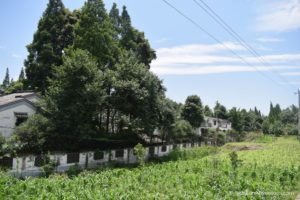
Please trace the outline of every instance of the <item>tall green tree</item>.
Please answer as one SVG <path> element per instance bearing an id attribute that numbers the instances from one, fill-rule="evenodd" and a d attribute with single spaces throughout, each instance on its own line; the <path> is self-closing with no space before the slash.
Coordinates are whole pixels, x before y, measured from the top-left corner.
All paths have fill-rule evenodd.
<path id="1" fill-rule="evenodd" d="M 270 105 L 270 109 L 269 116 L 268 116 L 271 123 L 273 123 L 278 120 L 280 119 L 281 109 L 279 104 L 276 104 L 275 107 L 273 105 L 271 101 Z"/>
<path id="2" fill-rule="evenodd" d="M 111 97 L 112 91 L 112 87 L 114 80 L 114 71 L 115 65 L 118 61 L 120 54 L 118 46 L 118 42 L 115 38 L 116 33 L 114 29 L 110 19 L 105 9 L 104 4 L 102 0 L 87 0 L 84 5 L 80 13 L 79 22 L 76 26 L 75 31 L 75 35 L 74 47 L 77 48 L 86 50 L 90 52 L 97 60 L 98 65 L 98 69 L 102 70 L 104 74 L 104 81 L 103 86 L 106 91 L 105 99 L 102 106 L 99 108 L 100 116 L 100 126 L 102 126 L 102 116 L 106 116 L 106 123 L 105 127 L 107 134 L 109 131 L 109 126 L 111 115 L 112 108 Z"/>
<path id="3" fill-rule="evenodd" d="M 134 121 L 134 120 L 139 122 L 139 127 L 143 128 L 144 132 L 148 134 L 152 134 L 154 129 L 157 127 L 159 118 L 160 108 L 160 102 L 163 97 L 164 99 L 164 88 L 162 87 L 162 83 L 159 78 L 147 69 L 144 64 L 139 62 L 134 53 L 128 52 L 121 56 L 120 61 L 116 66 L 116 78 L 115 80 L 113 96 L 115 108 L 129 117 L 130 121 Z"/>
<path id="4" fill-rule="evenodd" d="M 111 69 L 117 61 L 119 53 L 118 45 L 118 41 L 114 40 L 115 31 L 107 13 L 104 4 L 102 0 L 87 0 L 81 10 L 79 21 L 75 29 L 75 35 L 74 47 L 86 50 L 90 52 L 97 60 L 99 69 L 100 68 L 103 70 L 107 69 Z"/>
<path id="5" fill-rule="evenodd" d="M 25 74 L 24 69 L 22 66 L 18 79 L 18 81 L 23 82 L 25 79 Z"/>
<path id="6" fill-rule="evenodd" d="M 73 44 L 74 32 L 74 26 L 73 26 L 76 22 L 76 18 L 65 8 L 61 0 L 49 0 L 47 7 L 43 15 L 38 24 L 38 28 L 33 37 L 33 42 L 27 46 L 29 54 L 25 61 L 26 73 L 28 80 L 28 86 L 32 89 L 36 89 L 36 88 L 44 93 L 47 89 L 49 85 L 48 78 L 53 78 L 53 71 L 54 67 L 62 64 L 62 57 L 64 48 L 68 47 L 68 46 Z"/>
<path id="7" fill-rule="evenodd" d="M 213 112 L 207 104 L 204 108 L 204 115 L 208 117 L 213 117 Z"/>
<path id="8" fill-rule="evenodd" d="M 229 120 L 230 120 L 232 124 L 232 128 L 239 132 L 240 134 L 244 129 L 244 119 L 241 112 L 235 107 L 233 107 L 233 108 L 229 110 Z"/>
<path id="9" fill-rule="evenodd" d="M 215 107 L 214 108 L 214 116 L 217 118 L 223 119 L 227 119 L 227 110 L 225 106 L 220 104 L 217 100 Z"/>
<path id="10" fill-rule="evenodd" d="M 190 95 L 192 96 L 188 96 L 183 107 L 182 112 L 182 118 L 187 121 L 191 124 L 193 128 L 197 128 L 200 127 L 201 123 L 204 119 L 203 112 L 202 103 L 200 97 L 196 95 Z"/>
<path id="11" fill-rule="evenodd" d="M 55 75 L 51 81 L 51 86 L 46 94 L 44 110 L 47 114 L 55 126 L 55 132 L 63 137 L 65 135 L 73 137 L 89 137 L 97 132 L 95 119 L 96 121 L 98 113 L 95 108 L 102 104 L 104 94 L 103 89 L 103 80 L 102 72 L 98 69 L 96 59 L 86 51 L 78 49 L 76 50 L 70 49 L 65 52 L 65 56 L 63 58 L 63 65 L 55 68 Z"/>
<path id="12" fill-rule="evenodd" d="M 132 26 L 130 15 L 128 13 L 126 6 L 123 6 L 123 8 L 121 16 L 121 21 L 120 32 L 121 36 L 120 43 L 121 45 L 124 49 L 133 51 L 136 54 L 137 58 L 149 68 L 150 68 L 150 64 L 153 59 L 156 59 L 156 55 L 154 50 L 150 47 L 150 45 L 148 41 L 145 37 L 144 33 L 139 31 Z"/>
<path id="13" fill-rule="evenodd" d="M 121 26 L 121 18 L 119 13 L 119 9 L 117 8 L 117 4 L 115 3 L 113 3 L 113 5 L 109 13 L 109 17 L 113 26 L 113 27 L 115 31 L 114 39 L 119 40 L 120 36 Z"/>
<path id="14" fill-rule="evenodd" d="M 9 87 L 10 83 L 10 79 L 9 70 L 10 69 L 6 68 L 6 73 L 3 81 L 2 86 L 4 89 L 8 87 Z"/>

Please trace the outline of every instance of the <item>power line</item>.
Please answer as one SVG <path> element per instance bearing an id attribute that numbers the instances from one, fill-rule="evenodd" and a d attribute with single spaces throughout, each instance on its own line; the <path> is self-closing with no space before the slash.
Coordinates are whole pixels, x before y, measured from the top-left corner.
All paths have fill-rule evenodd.
<path id="1" fill-rule="evenodd" d="M 265 60 L 260 54 L 243 39 L 237 32 L 220 17 L 211 7 L 202 0 L 198 0 L 206 7 L 203 7 L 197 0 L 193 0 L 196 4 L 197 6 L 201 8 L 211 17 L 212 17 L 215 22 L 216 22 L 225 29 L 226 33 L 227 32 L 233 37 L 245 48 L 255 57 L 257 57 L 260 62 L 264 65 L 267 65 L 269 68 L 270 66 L 271 71 L 273 70 L 271 65 L 267 62 Z M 277 70 L 276 69 L 277 73 L 273 71 L 274 74 L 276 74 L 294 90 L 294 87 L 283 77 L 279 74 Z"/>
<path id="2" fill-rule="evenodd" d="M 259 73 L 263 76 L 270 80 L 276 84 L 282 87 L 284 86 L 278 83 L 268 76 L 260 71 L 257 67 L 248 62 L 242 57 L 235 52 L 230 48 L 223 43 L 213 35 L 207 31 L 196 22 L 192 19 L 186 15 L 173 5 L 169 2 L 166 0 L 162 0 L 164 3 L 173 9 L 179 14 L 191 23 L 196 27 L 206 34 L 218 43 L 224 47 L 237 57 L 240 59 L 245 63 L 251 67 L 252 67 Z M 284 89 L 286 89 L 285 87 Z"/>

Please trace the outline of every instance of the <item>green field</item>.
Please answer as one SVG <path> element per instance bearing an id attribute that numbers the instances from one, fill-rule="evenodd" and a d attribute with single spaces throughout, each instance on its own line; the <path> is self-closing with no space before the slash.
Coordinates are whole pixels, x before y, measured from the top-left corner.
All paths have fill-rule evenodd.
<path id="1" fill-rule="evenodd" d="M 120 199 L 295 199 L 296 194 L 300 192 L 299 188 L 300 174 L 300 144 L 295 137 L 282 137 L 274 140 L 259 140 L 255 142 L 231 143 L 216 149 L 212 147 L 202 147 L 175 153 L 170 156 L 178 161 L 171 161 L 160 164 L 147 164 L 146 166 L 129 169 L 123 168 L 98 171 L 83 172 L 78 176 L 71 179 L 64 175 L 55 175 L 49 178 L 28 178 L 25 180 L 14 179 L 2 174 L 0 180 L 0 199 Z M 238 152 L 238 157 L 243 163 L 234 171 L 228 154 L 234 150 Z"/>

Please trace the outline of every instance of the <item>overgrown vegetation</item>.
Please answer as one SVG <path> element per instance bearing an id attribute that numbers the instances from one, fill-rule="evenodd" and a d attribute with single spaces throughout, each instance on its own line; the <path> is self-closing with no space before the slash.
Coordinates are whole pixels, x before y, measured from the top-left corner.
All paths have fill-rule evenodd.
<path id="1" fill-rule="evenodd" d="M 167 162 L 160 164 L 148 164 L 143 167 L 128 169 L 123 168 L 102 170 L 98 172 L 82 172 L 77 176 L 73 176 L 71 179 L 63 175 L 54 175 L 47 179 L 43 178 L 29 178 L 22 180 L 10 177 L 2 173 L 0 176 L 0 199 L 33 199 L 40 198 L 53 199 L 66 198 L 70 199 L 74 198 L 83 199 L 118 199 L 122 198 L 133 199 L 138 199 L 142 198 L 149 199 L 155 198 L 160 199 L 187 199 L 191 198 L 202 199 L 288 199 L 293 200 L 299 190 L 300 172 L 300 145 L 295 137 L 280 137 L 276 141 L 269 143 L 232 143 L 231 146 L 254 145 L 261 145 L 265 148 L 253 150 L 240 150 L 229 156 L 232 151 L 225 148 L 219 148 L 217 155 L 213 147 L 197 148 L 185 151 L 186 153 L 178 152 L 189 156 L 182 156 L 176 161 Z M 242 165 L 239 164 L 241 159 Z"/>

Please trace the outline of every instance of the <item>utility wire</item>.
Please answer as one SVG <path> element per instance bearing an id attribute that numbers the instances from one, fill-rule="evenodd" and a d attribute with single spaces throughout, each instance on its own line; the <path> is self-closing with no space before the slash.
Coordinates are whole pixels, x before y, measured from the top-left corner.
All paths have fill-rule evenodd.
<path id="1" fill-rule="evenodd" d="M 251 67 L 252 67 L 259 73 L 266 78 L 270 80 L 281 87 L 282 87 L 285 89 L 286 89 L 284 86 L 278 83 L 274 80 L 265 74 L 261 72 L 258 68 L 247 61 L 242 57 L 235 52 L 230 48 L 223 43 L 213 35 L 207 31 L 202 27 L 195 21 L 182 12 L 177 8 L 169 2 L 166 0 L 162 0 L 163 2 L 171 8 L 173 9 L 179 14 L 191 23 L 196 27 L 206 34 L 218 43 L 224 47 L 237 57 L 243 61 L 245 63 Z"/>
<path id="2" fill-rule="evenodd" d="M 225 29 L 226 33 L 227 32 L 233 37 L 245 48 L 255 57 L 257 57 L 260 62 L 264 65 L 270 67 L 270 69 L 273 73 L 278 75 L 281 79 L 282 81 L 287 83 L 292 89 L 295 89 L 284 77 L 280 75 L 276 69 L 276 72 L 272 71 L 274 70 L 270 64 L 252 47 L 227 23 L 207 4 L 202 0 L 193 0 L 196 4 L 196 5 L 202 9 L 216 22 Z M 206 7 L 204 7 L 197 1 L 199 1 Z"/>

